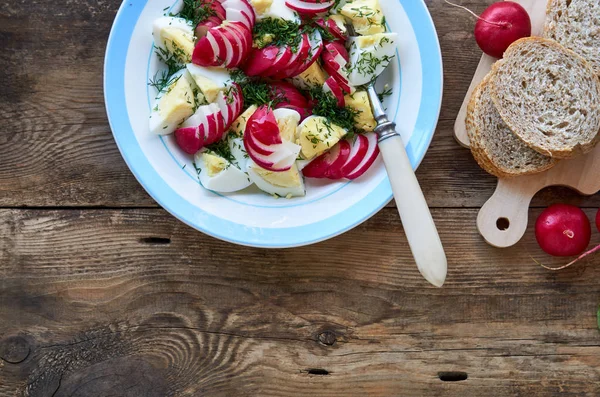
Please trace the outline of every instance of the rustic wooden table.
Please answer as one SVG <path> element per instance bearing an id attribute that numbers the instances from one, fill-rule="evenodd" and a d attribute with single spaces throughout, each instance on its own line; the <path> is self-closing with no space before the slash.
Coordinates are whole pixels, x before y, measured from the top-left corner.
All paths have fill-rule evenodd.
<path id="1" fill-rule="evenodd" d="M 600 395 L 600 335 L 596 326 L 596 310 L 600 297 L 600 256 L 560 273 L 551 273 L 535 265 L 532 256 L 554 264 L 539 251 L 531 229 L 517 246 L 503 250 L 491 248 L 478 235 L 475 224 L 478 210 L 495 188 L 495 179 L 485 174 L 454 140 L 451 127 L 480 56 L 472 36 L 473 20 L 465 13 L 438 0 L 426 1 L 438 28 L 445 64 L 444 104 L 435 138 L 418 174 L 447 250 L 450 271 L 444 289 L 433 288 L 424 281 L 413 264 L 395 208 L 387 208 L 362 225 L 344 235 L 310 247 L 275 251 L 234 246 L 192 230 L 158 207 L 131 175 L 117 150 L 107 122 L 103 99 L 102 78 L 105 44 L 119 1 L 3 1 L 0 9 L 0 395 L 59 396 L 435 396 Z M 550 202 L 569 202 L 588 208 L 589 216 L 600 203 L 600 195 L 584 198 L 562 188 L 543 191 L 534 199 L 531 220 Z M 479 13 L 487 6 L 486 2 L 462 2 Z"/>

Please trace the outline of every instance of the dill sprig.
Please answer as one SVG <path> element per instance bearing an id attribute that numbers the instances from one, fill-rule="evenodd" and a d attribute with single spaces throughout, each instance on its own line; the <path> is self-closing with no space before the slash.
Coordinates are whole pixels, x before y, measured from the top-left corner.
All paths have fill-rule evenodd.
<path id="1" fill-rule="evenodd" d="M 244 108 L 247 108 L 253 105 L 259 106 L 270 103 L 273 106 L 285 99 L 280 97 L 274 96 L 274 91 L 270 84 L 247 76 L 240 70 L 231 70 L 231 80 L 238 83 L 242 90 L 242 95 L 244 102 Z"/>
<path id="2" fill-rule="evenodd" d="M 163 48 L 157 47 L 155 51 L 160 61 L 162 61 L 167 67 L 167 69 L 159 71 L 155 74 L 154 78 L 150 79 L 149 85 L 156 88 L 158 92 L 161 92 L 176 81 L 172 76 L 185 67 L 185 65 L 181 63 L 178 57 L 174 54 Z"/>
<path id="3" fill-rule="evenodd" d="M 377 93 L 377 95 L 380 101 L 383 103 L 384 99 L 392 95 L 392 89 L 388 87 L 387 88 L 387 83 L 383 91 L 379 93 Z"/>
<path id="4" fill-rule="evenodd" d="M 206 149 L 211 152 L 225 159 L 231 163 L 235 162 L 235 159 L 232 154 L 227 140 L 226 139 L 219 141 L 207 146 L 206 145 Z"/>
<path id="5" fill-rule="evenodd" d="M 253 36 L 254 42 L 259 48 L 263 48 L 269 45 L 274 45 L 280 47 L 289 46 L 294 53 L 300 44 L 303 32 L 298 24 L 287 20 L 272 18 L 269 17 L 261 20 L 256 23 L 253 30 Z"/>
<path id="6" fill-rule="evenodd" d="M 208 17 L 216 15 L 215 11 L 211 6 L 211 1 L 217 1 L 215 0 L 183 0 L 183 8 L 176 16 L 180 17 L 192 22 L 194 27 L 208 18 Z"/>
<path id="7" fill-rule="evenodd" d="M 315 115 L 322 116 L 326 118 L 332 123 L 337 125 L 347 130 L 347 131 L 352 132 L 354 128 L 355 118 L 359 112 L 352 108 L 347 106 L 343 107 L 338 107 L 337 100 L 334 95 L 323 91 L 321 87 L 315 87 L 309 91 L 309 94 L 315 104 L 312 113 Z"/>

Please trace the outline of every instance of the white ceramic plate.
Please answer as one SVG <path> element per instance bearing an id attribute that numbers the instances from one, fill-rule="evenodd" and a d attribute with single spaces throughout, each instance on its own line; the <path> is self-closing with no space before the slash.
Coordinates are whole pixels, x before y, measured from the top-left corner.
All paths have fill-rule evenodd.
<path id="1" fill-rule="evenodd" d="M 132 172 L 152 197 L 163 207 L 186 224 L 217 238 L 239 244 L 260 247 L 281 248 L 306 245 L 339 235 L 366 220 L 387 204 L 393 196 L 381 158 L 366 173 L 355 181 L 334 181 L 306 178 L 306 197 L 289 199 L 276 199 L 253 188 L 230 194 L 220 194 L 205 189 L 199 184 L 191 157 L 178 149 L 172 136 L 162 137 L 151 134 L 148 129 L 148 118 L 154 93 L 148 86 L 148 80 L 161 66 L 153 51 L 152 21 L 177 4 L 172 0 L 131 0 L 123 2 L 116 16 L 107 45 L 104 76 L 105 101 L 110 124 L 119 149 Z M 393 90 L 393 95 L 387 98 L 385 104 L 390 118 L 394 119 L 406 145 L 409 157 L 414 168 L 421 162 L 431 141 L 440 111 L 443 81 L 441 55 L 436 31 L 423 0 L 380 0 L 389 29 L 399 34 L 397 57 L 378 80 L 378 85 L 388 84 Z"/>

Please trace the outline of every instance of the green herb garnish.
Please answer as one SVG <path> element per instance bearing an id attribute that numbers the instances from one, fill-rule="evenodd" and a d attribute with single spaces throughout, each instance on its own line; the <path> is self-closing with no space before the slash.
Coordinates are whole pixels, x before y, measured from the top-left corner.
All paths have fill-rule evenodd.
<path id="1" fill-rule="evenodd" d="M 280 47 L 289 46 L 294 53 L 296 51 L 301 41 L 303 32 L 298 24 L 291 21 L 273 18 L 269 17 L 261 20 L 256 23 L 253 29 L 253 36 L 254 42 L 259 48 L 263 48 L 268 45 L 272 45 Z"/>
<path id="2" fill-rule="evenodd" d="M 183 0 L 183 8 L 176 16 L 183 18 L 191 22 L 194 27 L 208 18 L 208 17 L 216 15 L 215 11 L 211 6 L 211 2 L 206 0 Z"/>
<path id="3" fill-rule="evenodd" d="M 315 105 L 312 111 L 314 115 L 322 116 L 328 119 L 329 122 L 337 125 L 345 129 L 350 132 L 354 129 L 355 118 L 359 112 L 352 108 L 347 106 L 343 107 L 338 107 L 337 100 L 331 93 L 324 92 L 321 87 L 315 87 L 309 91 L 309 94 L 315 103 Z"/>
<path id="4" fill-rule="evenodd" d="M 211 152 L 227 160 L 228 162 L 233 163 L 235 160 L 231 152 L 227 138 L 213 144 L 206 146 L 207 151 Z"/>
<path id="5" fill-rule="evenodd" d="M 149 85 L 156 88 L 159 93 L 163 91 L 168 87 L 177 81 L 179 77 L 173 78 L 174 74 L 185 67 L 185 65 L 181 64 L 179 58 L 174 54 L 163 48 L 157 47 L 155 51 L 159 59 L 167 66 L 167 70 L 158 71 L 153 78 L 149 80 Z"/>
<path id="6" fill-rule="evenodd" d="M 253 105 L 260 106 L 270 103 L 272 107 L 283 100 L 283 98 L 273 98 L 273 90 L 270 86 L 270 84 L 246 76 L 241 70 L 233 70 L 231 73 L 231 80 L 239 84 L 242 90 L 242 95 L 244 99 L 244 109 L 245 109 Z"/>

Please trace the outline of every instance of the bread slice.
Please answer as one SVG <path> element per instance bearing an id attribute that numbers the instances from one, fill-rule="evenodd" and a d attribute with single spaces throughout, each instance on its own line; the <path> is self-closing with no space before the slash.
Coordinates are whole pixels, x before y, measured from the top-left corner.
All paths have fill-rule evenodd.
<path id="1" fill-rule="evenodd" d="M 511 177 L 538 173 L 546 170 L 554 166 L 558 160 L 543 155 L 532 149 L 520 140 L 508 127 L 504 122 L 492 102 L 489 89 L 489 73 L 474 90 L 467 107 L 466 128 L 470 141 L 471 150 L 475 159 L 482 168 L 489 173 L 498 177 Z"/>
<path id="2" fill-rule="evenodd" d="M 577 53 L 589 62 L 597 75 L 600 75 L 600 1 L 596 0 L 549 0 L 547 5 L 545 26 L 544 27 L 543 36 L 554 40 Z"/>
<path id="3" fill-rule="evenodd" d="M 515 134 L 530 147 L 545 155 L 558 158 L 568 158 L 591 151 L 597 141 L 600 128 L 600 80 L 594 73 L 589 63 L 572 51 L 565 48 L 553 40 L 536 37 L 531 37 L 517 40 L 506 51 L 503 58 L 494 64 L 489 82 L 492 101 L 504 121 Z"/>

